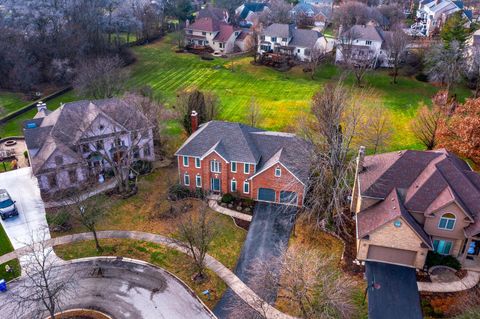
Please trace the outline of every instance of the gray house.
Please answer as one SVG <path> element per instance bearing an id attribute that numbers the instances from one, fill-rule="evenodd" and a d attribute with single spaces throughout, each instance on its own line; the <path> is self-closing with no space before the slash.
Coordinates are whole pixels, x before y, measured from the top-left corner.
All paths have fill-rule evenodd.
<path id="1" fill-rule="evenodd" d="M 38 179 L 42 193 L 50 193 L 60 190 L 76 187 L 88 182 L 103 181 L 105 175 L 115 156 L 131 163 L 139 160 L 154 161 L 153 138 L 153 125 L 138 109 L 118 99 L 93 100 L 85 100 L 64 104 L 54 111 L 49 111 L 44 103 L 38 103 L 38 111 L 34 118 L 24 122 L 24 134 L 33 173 Z"/>

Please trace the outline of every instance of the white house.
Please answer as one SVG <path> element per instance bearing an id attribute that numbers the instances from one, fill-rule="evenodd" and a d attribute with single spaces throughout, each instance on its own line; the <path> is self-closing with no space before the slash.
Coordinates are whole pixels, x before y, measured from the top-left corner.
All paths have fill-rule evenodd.
<path id="1" fill-rule="evenodd" d="M 384 31 L 379 27 L 372 25 L 355 25 L 350 29 L 344 32 L 343 32 L 337 43 L 336 58 L 336 63 L 340 63 L 344 61 L 344 50 L 348 50 L 351 58 L 364 61 L 367 60 L 371 61 L 373 67 L 377 66 L 386 67 L 391 67 L 391 64 L 389 60 L 388 43 L 391 39 L 391 31 Z"/>
<path id="2" fill-rule="evenodd" d="M 415 24 L 412 27 L 424 35 L 431 36 L 435 31 L 439 31 L 448 18 L 453 14 L 457 12 L 461 12 L 464 18 L 468 21 L 466 27 L 469 27 L 472 20 L 472 11 L 464 8 L 463 1 L 441 0 L 420 0 L 416 16 L 419 21 Z"/>
<path id="3" fill-rule="evenodd" d="M 278 52 L 288 54 L 294 56 L 301 61 L 310 61 L 312 48 L 327 51 L 328 49 L 327 41 L 323 35 L 317 31 L 298 29 L 293 25 L 283 24 L 273 24 L 263 30 L 259 39 L 258 52 L 259 54 Z"/>

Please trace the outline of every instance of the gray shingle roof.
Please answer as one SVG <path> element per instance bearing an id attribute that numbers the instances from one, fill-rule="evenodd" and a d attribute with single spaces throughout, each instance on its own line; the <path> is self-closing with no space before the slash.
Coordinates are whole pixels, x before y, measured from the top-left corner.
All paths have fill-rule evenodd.
<path id="1" fill-rule="evenodd" d="M 369 25 L 353 25 L 352 28 L 345 32 L 344 35 L 346 34 L 350 37 L 354 39 L 370 40 L 373 41 L 383 42 L 384 40 L 382 33 L 382 30 L 378 27 L 373 26 Z"/>
<path id="2" fill-rule="evenodd" d="M 262 31 L 262 35 L 269 36 L 285 38 L 289 38 L 292 37 L 292 31 L 294 30 L 294 26 L 290 24 L 284 24 L 274 23 L 269 26 Z"/>
<path id="3" fill-rule="evenodd" d="M 210 151 L 215 150 L 228 161 L 244 162 L 248 163 L 257 164 L 257 172 L 273 163 L 280 162 L 304 183 L 308 180 L 309 160 L 309 147 L 308 143 L 292 134 L 265 131 L 260 129 L 237 123 L 218 121 L 211 121 L 204 124 L 193 134 L 189 138 L 179 149 L 175 155 L 183 156 L 200 157 L 207 155 Z"/>
<path id="4" fill-rule="evenodd" d="M 301 47 L 309 48 L 313 48 L 318 39 L 322 36 L 319 32 L 311 30 L 298 29 L 294 29 L 293 32 L 293 36 L 292 40 L 289 44 L 290 46 Z"/>

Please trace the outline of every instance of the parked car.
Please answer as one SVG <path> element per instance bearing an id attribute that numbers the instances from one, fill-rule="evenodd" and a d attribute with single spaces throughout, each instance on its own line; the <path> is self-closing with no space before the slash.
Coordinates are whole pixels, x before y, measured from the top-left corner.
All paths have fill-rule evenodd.
<path id="1" fill-rule="evenodd" d="M 18 216 L 18 211 L 15 204 L 15 201 L 12 200 L 8 192 L 4 189 L 0 189 L 0 217 L 4 220 L 10 217 L 17 216 Z"/>

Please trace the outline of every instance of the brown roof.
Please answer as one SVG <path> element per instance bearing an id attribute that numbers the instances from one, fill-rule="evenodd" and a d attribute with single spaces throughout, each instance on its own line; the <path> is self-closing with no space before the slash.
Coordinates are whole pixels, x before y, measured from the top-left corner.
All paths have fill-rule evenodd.
<path id="1" fill-rule="evenodd" d="M 387 196 L 384 200 L 379 202 L 357 214 L 357 226 L 358 238 L 362 238 L 387 223 L 401 217 L 412 229 L 425 244 L 431 249 L 432 246 L 430 237 L 416 221 L 406 209 L 404 206 L 396 188 L 394 188 Z"/>
<path id="2" fill-rule="evenodd" d="M 199 11 L 197 15 L 197 19 L 206 18 L 211 18 L 219 20 L 223 20 L 227 18 L 228 17 L 228 13 L 226 9 L 218 8 L 210 6 L 208 6 L 208 7 Z"/>
<path id="3" fill-rule="evenodd" d="M 395 188 L 405 195 L 404 204 L 408 211 L 429 214 L 449 203 L 455 202 L 464 210 L 466 215 L 475 222 L 466 229 L 467 235 L 475 235 L 480 232 L 480 176 L 471 170 L 468 164 L 453 154 L 444 149 L 432 151 L 403 151 L 365 157 L 364 168 L 359 174 L 360 192 L 362 196 L 384 199 Z"/>
<path id="4" fill-rule="evenodd" d="M 234 32 L 235 31 L 233 26 L 226 24 L 221 24 L 220 27 L 220 31 L 213 40 L 216 41 L 220 42 L 224 42 L 228 41 L 228 40 Z"/>
<path id="5" fill-rule="evenodd" d="M 207 32 L 216 32 L 220 30 L 220 26 L 221 22 L 219 20 L 211 18 L 212 17 L 206 17 L 204 18 L 200 18 L 198 19 L 192 24 L 188 27 L 188 30 L 195 30 Z"/>

